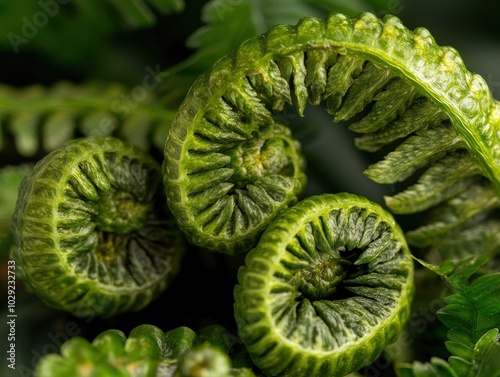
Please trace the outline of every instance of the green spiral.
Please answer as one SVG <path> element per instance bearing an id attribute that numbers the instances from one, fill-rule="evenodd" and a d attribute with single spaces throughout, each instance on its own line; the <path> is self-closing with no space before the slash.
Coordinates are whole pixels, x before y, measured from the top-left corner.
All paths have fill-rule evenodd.
<path id="1" fill-rule="evenodd" d="M 109 317 L 121 312 L 143 308 L 161 293 L 178 272 L 184 249 L 184 238 L 166 208 L 159 164 L 141 149 L 113 137 L 97 138 L 90 137 L 71 140 L 39 161 L 31 173 L 22 181 L 11 225 L 14 241 L 12 252 L 20 277 L 29 289 L 51 307 L 70 312 L 78 316 L 94 316 Z"/>
<path id="2" fill-rule="evenodd" d="M 455 48 L 437 45 L 427 28 L 408 30 L 397 17 L 389 15 L 381 19 L 370 13 L 363 13 L 356 17 L 335 13 L 324 19 L 305 17 L 296 25 L 277 25 L 264 34 L 245 41 L 235 52 L 224 57 L 196 81 L 176 114 L 165 145 L 164 178 L 171 209 L 179 224 L 194 243 L 222 251 L 243 250 L 255 243 L 266 224 L 281 210 L 295 202 L 284 198 L 299 195 L 303 185 L 291 168 L 291 159 L 282 146 L 276 145 L 269 157 L 250 148 L 247 156 L 235 158 L 234 147 L 240 143 L 259 144 L 258 137 L 288 105 L 293 105 L 300 116 L 304 115 L 307 104 L 324 106 L 335 123 L 351 121 L 350 129 L 359 135 L 355 140 L 356 147 L 369 151 L 392 148 L 386 157 L 366 170 L 366 175 L 378 183 L 393 184 L 421 174 L 417 183 L 386 199 L 389 207 L 394 213 L 409 214 L 440 207 L 430 218 L 430 223 L 408 234 L 410 243 L 421 246 L 459 235 L 463 227 L 476 226 L 500 207 L 500 103 L 494 100 L 484 78 L 469 72 Z M 263 168 L 266 160 L 277 169 Z M 499 226 L 491 234 L 498 240 Z M 490 231 L 486 226 L 478 232 Z"/>
<path id="3" fill-rule="evenodd" d="M 255 364 L 270 376 L 304 377 L 343 376 L 370 364 L 379 356 L 385 346 L 399 334 L 409 316 L 413 292 L 413 261 L 401 229 L 390 214 L 377 204 L 357 195 L 342 193 L 311 196 L 281 213 L 264 232 L 257 246 L 247 254 L 245 264 L 238 272 L 238 284 L 235 288 L 235 316 L 239 334 Z"/>
<path id="4" fill-rule="evenodd" d="M 305 185 L 305 164 L 298 141 L 294 139 L 289 129 L 272 117 L 248 124 L 238 124 L 247 115 L 235 114 L 227 99 L 221 99 L 214 109 L 207 111 L 189 135 L 185 130 L 179 130 L 186 139 L 179 141 L 179 135 L 171 134 L 165 147 L 164 182 L 171 211 L 175 214 L 179 225 L 191 243 L 213 250 L 230 254 L 247 250 L 255 244 L 260 234 L 274 217 L 283 209 L 296 202 Z M 189 111 L 181 108 L 179 115 Z M 221 130 L 219 122 L 225 122 Z M 230 101 L 240 101 L 239 97 Z"/>

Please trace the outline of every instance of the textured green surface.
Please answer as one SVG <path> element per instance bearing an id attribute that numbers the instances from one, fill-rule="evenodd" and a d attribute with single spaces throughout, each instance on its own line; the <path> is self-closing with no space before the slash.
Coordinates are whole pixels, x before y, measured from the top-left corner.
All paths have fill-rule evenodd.
<path id="1" fill-rule="evenodd" d="M 235 288 L 235 316 L 240 335 L 254 363 L 270 376 L 341 376 L 353 372 L 375 360 L 389 342 L 393 341 L 408 319 L 413 291 L 413 261 L 401 230 L 390 214 L 376 204 L 356 195 L 343 193 L 312 196 L 281 213 L 265 231 L 256 247 L 249 252 L 238 274 L 238 284 Z"/>
<path id="2" fill-rule="evenodd" d="M 12 228 L 15 245 L 12 250 L 12 257 L 16 262 L 18 274 L 28 288 L 50 306 L 71 312 L 78 316 L 96 316 L 108 317 L 120 312 L 141 309 L 162 292 L 177 273 L 184 248 L 183 237 L 168 214 L 162 189 L 159 164 L 140 149 L 115 138 L 75 138 L 41 160 L 21 184 L 15 212 L 12 219 Z"/>
<path id="3" fill-rule="evenodd" d="M 177 218 L 180 226 L 192 243 L 220 252 L 229 253 L 245 251 L 253 246 L 264 229 L 280 210 L 297 201 L 297 196 L 305 186 L 304 162 L 298 142 L 293 138 L 290 131 L 271 117 L 262 120 L 266 125 L 253 124 L 234 127 L 235 118 L 241 118 L 241 114 L 235 115 L 226 101 L 220 100 L 214 109 L 207 110 L 207 114 L 193 132 L 186 137 L 184 150 L 171 136 L 170 143 L 166 148 L 164 178 L 170 208 Z M 219 129 L 218 122 L 224 122 L 225 126 Z M 210 119 L 211 116 L 219 119 Z"/>
<path id="4" fill-rule="evenodd" d="M 237 143 L 250 141 L 271 123 L 278 113 L 286 114 L 288 105 L 293 105 L 299 115 L 303 116 L 307 104 L 324 106 L 335 122 L 352 121 L 351 130 L 361 134 L 355 141 L 358 147 L 372 152 L 385 147 L 395 148 L 384 159 L 366 169 L 367 176 L 379 183 L 392 184 L 408 179 L 438 162 L 442 171 L 453 170 L 457 164 L 450 156 L 461 156 L 465 163 L 475 165 L 454 178 L 461 186 L 443 187 L 441 180 L 423 178 L 418 184 L 387 200 L 397 213 L 414 213 L 452 200 L 465 189 L 476 184 L 490 186 L 496 196 L 500 196 L 500 104 L 494 100 L 484 78 L 469 72 L 455 48 L 437 45 L 429 31 L 423 28 L 408 30 L 397 17 L 390 15 L 380 19 L 368 12 L 352 18 L 341 14 L 332 14 L 324 20 L 308 17 L 304 18 L 296 25 L 277 25 L 264 34 L 245 41 L 234 53 L 224 57 L 196 81 L 177 113 L 165 145 L 164 177 L 171 208 L 181 227 L 190 237 L 192 242 L 218 250 L 229 251 L 245 248 L 255 242 L 255 238 L 243 244 L 240 228 L 244 228 L 249 235 L 261 231 L 262 217 L 270 218 L 295 200 L 284 199 L 269 213 L 269 190 L 251 192 L 249 184 L 241 189 L 251 201 L 245 200 L 235 192 L 242 179 L 233 180 L 247 169 L 238 169 L 233 158 L 229 163 L 228 153 Z M 291 196 L 301 193 L 289 174 L 281 184 Z M 209 160 L 204 170 L 198 165 L 205 159 Z M 255 217 L 256 212 L 265 212 L 265 216 Z M 272 186 L 275 191 L 278 184 L 273 178 Z M 489 214 L 489 207 L 480 209 L 484 213 Z M 224 242 L 231 242 L 234 247 L 224 246 Z M 426 175 L 436 174 L 437 167 Z M 402 197 L 412 198 L 403 202 Z"/>
<path id="5" fill-rule="evenodd" d="M 346 3 L 360 5 L 363 1 L 310 0 L 222 1 L 190 1 L 186 14 L 165 19 L 154 28 L 134 32 L 119 25 L 124 18 L 98 11 L 109 5 L 107 1 L 77 9 L 76 1 L 61 7 L 61 11 L 27 44 L 21 46 L 22 52 L 14 55 L 8 39 L 4 38 L 4 62 L 12 69 L 4 70 L 4 82 L 19 86 L 38 82 L 48 84 L 64 77 L 82 82 L 90 76 L 120 81 L 138 87 L 143 79 L 145 62 L 158 63 L 164 69 L 181 57 L 178 53 L 187 33 L 203 25 L 196 34 L 197 45 L 189 44 L 195 63 L 190 76 L 197 76 L 201 67 L 211 67 L 210 57 L 238 46 L 242 35 L 253 34 L 253 30 L 264 31 L 271 25 L 281 23 L 295 23 L 299 15 L 313 14 L 303 4 L 323 5 L 328 12 L 332 4 Z M 494 94 L 498 96 L 499 80 L 498 71 L 499 49 L 493 48 L 500 35 L 494 26 L 500 10 L 500 2 L 485 1 L 472 4 L 466 1 L 444 2 L 390 2 L 382 0 L 379 15 L 392 10 L 409 25 L 423 25 L 429 27 L 437 41 L 455 45 L 472 71 L 483 73 Z M 192 323 L 215 317 L 234 323 L 226 302 L 227 290 L 232 290 L 231 277 L 242 256 L 230 260 L 207 254 L 195 247 L 189 258 L 185 272 L 164 298 L 169 302 L 176 302 L 175 310 L 162 310 L 165 301 L 158 300 L 145 311 L 120 316 L 112 321 L 118 328 L 141 322 L 145 318 L 155 323 L 166 324 L 182 319 Z M 299 120 L 301 128 L 297 130 L 309 161 L 309 193 L 347 191 L 362 192 L 378 199 L 383 192 L 392 194 L 403 185 L 375 186 L 356 176 L 370 158 L 367 153 L 357 153 L 351 146 L 350 135 L 345 127 L 327 127 L 328 118 L 320 107 L 306 110 L 307 121 Z M 34 296 L 25 294 L 23 284 L 18 285 L 18 317 L 16 338 L 18 367 L 29 366 L 35 349 L 44 354 L 48 332 L 59 331 L 68 320 L 68 315 L 45 308 Z M 37 151 L 37 145 L 46 145 L 48 135 L 61 136 L 69 129 L 62 122 L 56 127 L 58 116 L 51 122 L 52 111 L 42 113 L 38 121 L 27 115 L 23 121 L 15 122 L 17 108 L 22 115 L 35 108 L 37 101 L 26 102 L 8 92 L 8 106 L 1 123 L 4 151 L 2 161 L 16 162 L 13 140 L 17 134 L 11 135 L 12 122 L 25 127 L 12 127 L 27 132 L 36 121 L 32 137 L 38 136 L 38 141 L 25 143 L 17 138 L 18 145 L 31 147 L 21 151 Z M 462 152 L 451 166 L 438 159 L 435 174 L 427 175 L 429 182 L 440 182 L 440 186 L 431 185 L 419 186 L 414 199 L 408 196 L 397 205 L 403 212 L 413 204 L 426 208 L 453 197 L 465 187 L 477 182 L 479 167 L 474 157 L 466 151 L 476 171 L 466 181 L 461 180 Z M 478 218 L 464 230 L 459 228 L 450 238 L 440 237 L 439 253 L 432 252 L 430 260 L 482 253 L 486 250 L 500 250 L 499 220 L 480 222 Z M 379 132 L 369 131 L 365 139 L 357 144 L 367 150 L 393 147 L 385 143 L 389 140 L 394 144 L 414 132 L 420 118 L 426 115 L 433 116 L 438 123 L 427 123 L 433 127 L 448 118 L 433 102 L 420 97 L 421 111 L 406 110 L 403 117 L 392 127 L 383 127 Z M 399 355 L 407 361 L 428 360 L 431 355 L 444 357 L 442 326 L 435 319 L 423 330 L 418 321 L 410 343 Z M 370 110 L 372 105 L 379 109 L 372 111 L 374 122 L 361 122 L 356 128 L 374 129 L 387 114 L 398 117 L 400 112 L 389 112 L 391 102 L 397 98 L 408 105 L 414 100 L 407 88 L 418 89 L 410 85 L 397 85 L 390 80 L 384 88 L 392 88 L 386 93 L 383 89 L 365 109 Z M 5 35 L 10 32 L 21 32 L 21 17 L 29 18 L 42 9 L 36 2 L 26 8 L 26 2 L 10 2 L 3 13 Z M 431 316 L 436 308 L 434 297 L 444 298 L 440 284 L 427 284 L 429 276 L 424 276 L 414 314 L 423 306 Z M 75 130 L 80 135 L 88 129 L 83 124 L 95 125 L 91 118 L 99 120 L 99 113 L 89 117 L 78 111 Z M 104 323 L 97 319 L 91 323 L 79 321 L 82 331 L 91 337 Z M 172 82 L 171 77 L 163 76 L 178 95 L 182 94 L 191 78 Z M 412 227 L 421 216 L 401 215 L 402 225 Z M 390 365 L 377 373 L 370 373 L 384 358 L 366 370 L 366 374 L 392 375 Z M 97 102 L 105 110 L 114 112 L 111 99 Z M 195 285 L 196 301 L 193 294 L 184 294 L 192 281 L 201 282 Z M 295 123 L 298 119 L 285 108 L 282 117 Z M 27 54 L 42 52 L 46 59 L 26 59 Z M 165 26 L 169 38 L 157 38 Z M 90 27 L 81 20 L 84 13 L 96 16 L 86 18 Z M 38 103 L 51 104 L 43 94 Z M 206 2 L 212 5 L 210 14 L 208 5 L 200 12 L 201 5 Z M 145 131 L 148 127 L 140 127 L 141 135 L 150 135 Z M 48 40 L 53 50 L 42 47 Z M 55 103 L 64 99 L 51 97 Z M 48 119 L 52 127 L 44 128 Z M 309 54 L 320 56 L 322 51 Z M 213 32 L 215 22 L 218 32 Z M 133 140 L 144 140 L 138 136 Z"/>

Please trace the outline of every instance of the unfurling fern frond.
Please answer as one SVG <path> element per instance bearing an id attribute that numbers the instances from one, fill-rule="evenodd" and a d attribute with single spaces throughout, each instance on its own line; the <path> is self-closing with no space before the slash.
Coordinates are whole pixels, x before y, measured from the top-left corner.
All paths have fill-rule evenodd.
<path id="1" fill-rule="evenodd" d="M 353 18 L 334 13 L 325 19 L 304 18 L 296 25 L 278 25 L 267 32 L 244 42 L 237 51 L 218 61 L 211 70 L 197 80 L 178 111 L 166 143 L 164 169 L 167 193 L 180 226 L 202 243 L 209 238 L 230 239 L 243 218 L 246 228 L 253 225 L 250 219 L 257 210 L 266 214 L 269 192 L 250 197 L 251 205 L 243 205 L 234 193 L 232 177 L 235 170 L 235 161 L 228 152 L 238 143 L 252 141 L 271 120 L 274 112 L 281 112 L 286 104 L 294 104 L 298 114 L 303 116 L 307 103 L 325 106 L 335 122 L 353 121 L 349 129 L 361 135 L 355 141 L 358 148 L 371 151 L 386 147 L 395 148 L 383 160 L 369 167 L 365 173 L 376 182 L 388 184 L 404 181 L 424 171 L 417 183 L 387 200 L 388 207 L 396 214 L 416 213 L 436 207 L 427 224 L 407 234 L 410 244 L 423 247 L 454 236 L 465 227 L 478 226 L 486 219 L 495 218 L 500 196 L 500 103 L 494 100 L 484 79 L 468 71 L 454 48 L 438 46 L 429 32 L 422 27 L 410 32 L 396 16 L 388 16 L 381 20 L 368 12 Z M 189 190 L 186 182 L 197 179 L 205 192 L 211 192 L 203 206 L 190 203 L 198 196 Z M 220 158 L 217 166 L 199 165 L 200 161 L 216 152 Z M 251 188 L 254 182 L 248 182 L 243 191 Z M 498 233 L 487 233 L 497 240 Z M 276 173 L 263 172 L 265 177 Z M 486 226 L 482 232 L 492 232 Z"/>
<path id="2" fill-rule="evenodd" d="M 341 193 L 312 196 L 285 210 L 267 227 L 256 247 L 247 254 L 244 265 L 238 272 L 238 285 L 234 288 L 235 316 L 239 334 L 255 364 L 268 376 L 307 377 L 341 377 L 370 364 L 380 355 L 386 345 L 393 341 L 408 319 L 414 290 L 413 261 L 401 230 L 390 214 L 376 204 L 353 194 Z"/>
<path id="3" fill-rule="evenodd" d="M 115 136 L 126 140 L 147 150 L 153 149 L 161 150 L 174 114 L 173 110 L 165 109 L 159 104 L 152 86 L 158 85 L 151 74 L 143 84 L 130 89 L 121 84 L 90 82 L 78 85 L 67 82 L 60 82 L 49 88 L 38 85 L 22 88 L 16 88 L 4 85 L 0 87 L 0 152 L 7 147 L 6 139 L 10 137 L 14 140 L 16 150 L 19 154 L 29 157 L 39 152 L 44 154 L 55 149 L 71 138 L 82 136 Z"/>
<path id="4" fill-rule="evenodd" d="M 235 337 L 221 325 L 214 325 L 203 328 L 197 333 L 188 327 L 180 326 L 164 332 L 156 326 L 144 324 L 133 328 L 127 338 L 122 331 L 114 329 L 107 330 L 101 333 L 91 342 L 81 337 L 72 338 L 62 345 L 60 355 L 49 354 L 41 359 L 36 366 L 34 377 L 82 377 L 92 375 L 106 376 L 165 377 L 255 377 L 250 362 L 242 366 L 238 359 L 240 352 L 245 352 L 244 348 L 228 344 L 227 340 Z"/>
<path id="5" fill-rule="evenodd" d="M 412 364 L 404 364 L 397 367 L 400 377 L 442 376 L 459 377 L 500 377 L 500 273 L 489 274 L 480 276 L 474 279 L 472 277 L 486 261 L 486 258 L 470 258 L 453 267 L 453 263 L 447 262 L 438 268 L 425 264 L 446 279 L 454 287 L 455 293 L 445 298 L 446 306 L 438 311 L 438 317 L 448 328 L 446 347 L 452 355 L 447 362 L 443 360 L 435 358 L 429 363 L 416 362 Z"/>

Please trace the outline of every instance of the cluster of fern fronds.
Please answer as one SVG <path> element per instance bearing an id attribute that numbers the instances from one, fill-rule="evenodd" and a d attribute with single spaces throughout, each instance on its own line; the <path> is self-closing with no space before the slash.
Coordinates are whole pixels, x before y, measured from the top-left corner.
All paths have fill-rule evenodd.
<path id="1" fill-rule="evenodd" d="M 211 67 L 217 59 L 236 48 L 244 40 L 280 23 L 294 24 L 303 16 L 315 16 L 337 11 L 353 14 L 363 10 L 387 12 L 386 1 L 360 1 L 355 4 L 332 0 L 316 2 L 305 0 L 259 2 L 249 0 L 235 1 L 213 0 L 197 4 L 175 0 L 139 0 L 91 2 L 75 1 L 64 4 L 54 1 L 58 6 L 45 10 L 33 5 L 6 5 L 11 15 L 1 27 L 9 37 L 0 46 L 1 51 L 15 56 L 42 61 L 52 54 L 51 60 L 52 77 L 32 82 L 28 74 L 18 85 L 14 80 L 0 84 L 0 258 L 6 262 L 11 242 L 9 224 L 20 183 L 40 158 L 72 138 L 90 135 L 113 135 L 138 145 L 160 160 L 169 128 L 178 106 L 197 77 Z M 474 201 L 457 199 L 432 218 L 437 226 L 444 228 L 453 220 L 461 221 L 461 214 L 475 209 L 476 204 L 492 205 L 487 212 L 462 221 L 467 227 L 455 237 L 439 243 L 439 234 L 435 235 L 436 241 L 418 250 L 420 273 L 414 310 L 407 329 L 386 354 L 400 377 L 442 376 L 461 377 L 492 377 L 500 375 L 500 275 L 498 268 L 500 222 L 498 218 L 498 198 L 481 177 L 468 194 Z M 218 255 L 208 255 L 193 247 L 192 261 L 185 262 L 199 269 L 185 272 L 190 278 L 181 276 L 166 295 L 177 300 L 186 293 L 183 284 L 193 279 L 192 275 L 203 270 L 205 278 L 223 273 L 213 279 L 230 288 L 240 260 Z M 213 300 L 210 308 L 210 298 L 190 297 L 180 301 L 186 308 L 167 315 L 173 322 L 163 330 L 179 325 L 194 325 L 218 320 L 216 306 L 220 304 L 228 308 L 233 302 Z M 124 326 L 131 328 L 139 322 L 158 322 L 158 306 L 153 305 L 133 317 L 134 325 L 125 318 L 118 318 Z M 429 354 L 416 349 L 425 342 L 424 336 L 432 322 L 438 330 L 430 335 L 440 350 L 437 354 Z M 305 145 L 315 138 L 295 117 L 283 115 L 285 123 L 292 123 Z M 172 38 L 172 46 L 183 52 L 151 50 L 155 33 L 163 33 L 160 38 Z M 79 322 L 84 334 L 91 337 L 110 324 L 93 319 L 88 322 Z M 320 187 L 335 187 L 327 177 L 314 178 L 322 173 L 317 167 L 310 167 L 312 192 Z M 36 13 L 47 13 L 47 23 L 36 28 L 38 36 L 25 33 L 27 22 L 33 24 Z M 426 179 L 453 179 L 453 172 L 439 172 L 440 167 L 435 165 Z M 441 295 L 438 288 L 427 296 L 418 287 L 435 280 L 446 294 Z M 127 65 L 127 57 L 133 56 L 144 40 L 149 53 Z M 44 352 L 48 334 L 53 334 L 53 327 L 46 327 L 37 346 Z M 421 224 L 421 216 L 407 217 L 395 217 L 404 223 Z M 382 376 L 388 368 L 376 364 L 366 368 L 366 375 L 375 370 Z M 64 53 L 73 47 L 69 40 L 83 41 L 81 51 Z M 164 24 L 170 24 L 183 28 L 177 35 Z M 94 50 L 100 50 L 101 67 L 95 67 L 96 58 Z M 194 313 L 206 310 L 207 315 L 200 321 Z M 23 357 L 27 364 L 33 359 L 29 349 Z M 457 185 L 467 186 L 474 178 L 468 177 Z M 187 24 L 200 9 L 193 26 Z M 74 65 L 86 59 L 90 62 L 79 67 Z M 456 170 L 467 171 L 467 166 L 459 165 Z M 45 310 L 47 321 L 54 314 Z M 405 195 L 399 195 L 392 201 L 403 200 Z M 360 152 L 357 158 L 371 159 Z M 115 66 L 122 66 L 121 73 L 115 72 Z M 461 189 L 452 185 L 448 192 Z M 20 292 L 19 300 L 29 298 Z M 484 186 L 491 197 L 484 197 Z M 201 287 L 199 292 L 208 293 L 208 289 Z M 231 325 L 231 319 L 221 318 Z M 319 156 L 312 150 L 312 158 Z M 410 151 L 404 158 L 412 158 Z M 409 237 L 420 237 L 410 232 Z M 53 73 L 60 70 L 64 76 Z M 88 329 L 98 323 L 94 330 Z M 28 316 L 26 307 L 23 315 Z"/>

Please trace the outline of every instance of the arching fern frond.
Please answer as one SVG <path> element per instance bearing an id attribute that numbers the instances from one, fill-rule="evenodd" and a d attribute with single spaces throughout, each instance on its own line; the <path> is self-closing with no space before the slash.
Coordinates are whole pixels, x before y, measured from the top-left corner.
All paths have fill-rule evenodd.
<path id="1" fill-rule="evenodd" d="M 155 93 L 144 86 L 129 88 L 117 83 L 108 83 L 90 82 L 78 85 L 67 82 L 60 82 L 49 88 L 38 85 L 22 88 L 16 88 L 4 85 L 0 87 L 0 152 L 7 147 L 4 140 L 9 137 L 13 138 L 17 153 L 23 156 L 30 157 L 39 152 L 45 153 L 53 150 L 69 139 L 79 136 L 116 136 L 148 150 L 152 148 L 162 149 L 174 111 L 164 108 L 158 104 Z"/>
<path id="2" fill-rule="evenodd" d="M 161 85 L 163 93 L 171 99 L 175 96 L 175 100 L 180 101 L 188 91 L 178 92 L 179 82 L 189 82 L 188 88 L 198 76 L 210 69 L 217 60 L 234 50 L 246 39 L 264 32 L 276 24 L 294 23 L 306 16 L 314 16 L 321 17 L 334 10 L 348 14 L 353 15 L 365 10 L 382 9 L 386 6 L 383 1 L 363 0 L 350 1 L 336 0 L 241 0 L 237 1 L 217 0 L 210 0 L 203 6 L 201 17 L 204 25 L 193 32 L 187 40 L 186 45 L 193 50 L 193 54 L 185 60 L 173 67 L 166 70 L 163 74 L 170 78 Z"/>
<path id="3" fill-rule="evenodd" d="M 170 195 L 190 201 L 190 197 L 180 189 L 189 176 L 190 154 L 202 153 L 197 142 L 215 145 L 236 129 L 249 140 L 264 127 L 272 115 L 283 112 L 286 105 L 293 105 L 300 116 L 304 116 L 307 104 L 324 106 L 335 123 L 351 122 L 350 129 L 359 135 L 354 142 L 359 149 L 368 151 L 393 150 L 366 170 L 366 176 L 379 183 L 394 184 L 419 177 L 418 182 L 392 197 L 386 198 L 389 209 L 395 214 L 411 214 L 433 210 L 426 224 L 407 233 L 408 241 L 412 246 L 425 247 L 450 239 L 472 226 L 498 218 L 500 203 L 500 103 L 493 98 L 485 79 L 469 71 L 456 49 L 438 45 L 427 29 L 408 30 L 396 16 L 388 16 L 381 20 L 372 13 L 363 13 L 356 17 L 335 13 L 324 19 L 305 17 L 295 25 L 277 25 L 264 34 L 247 40 L 234 52 L 221 59 L 195 82 L 176 114 L 166 145 L 164 163 Z M 232 167 L 221 163 L 218 167 L 227 176 L 208 175 L 212 182 L 205 181 L 207 189 L 226 181 Z M 481 230 L 497 241 L 500 234 L 487 227 Z M 199 218 L 188 219 L 181 210 L 183 225 Z M 210 135 L 205 131 L 207 122 L 212 126 Z"/>

